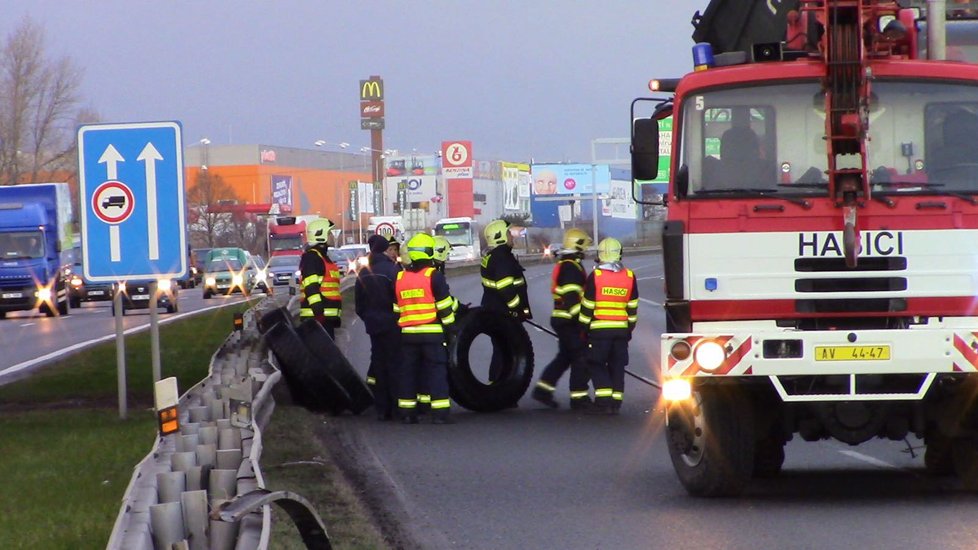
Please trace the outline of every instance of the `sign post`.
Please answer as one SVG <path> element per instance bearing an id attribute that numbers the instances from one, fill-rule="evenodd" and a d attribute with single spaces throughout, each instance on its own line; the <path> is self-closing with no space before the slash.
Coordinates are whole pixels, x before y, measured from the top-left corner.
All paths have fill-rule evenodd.
<path id="1" fill-rule="evenodd" d="M 84 208 L 80 216 L 83 272 L 86 279 L 97 282 L 112 282 L 117 285 L 114 300 L 117 334 L 117 362 L 119 385 L 120 418 L 126 418 L 124 343 L 122 331 L 122 295 L 127 281 L 149 281 L 151 290 L 151 307 L 156 301 L 157 283 L 160 278 L 183 277 L 188 269 L 187 249 L 182 130 L 179 121 L 162 122 L 94 124 L 81 126 L 77 132 L 80 201 Z M 152 362 L 154 382 L 160 380 L 158 326 L 156 316 L 151 313 Z"/>

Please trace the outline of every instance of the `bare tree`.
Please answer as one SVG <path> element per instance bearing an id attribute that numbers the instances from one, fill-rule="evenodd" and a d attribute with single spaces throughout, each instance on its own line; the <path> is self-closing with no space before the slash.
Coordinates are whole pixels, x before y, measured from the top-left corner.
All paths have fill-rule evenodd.
<path id="1" fill-rule="evenodd" d="M 187 192 L 187 199 L 191 219 L 190 230 L 192 239 L 208 247 L 214 247 L 226 238 L 226 234 L 233 229 L 232 214 L 226 209 L 220 207 L 237 203 L 238 199 L 232 187 L 224 181 L 220 175 L 212 174 L 207 170 L 200 170 L 197 174 L 193 185 Z"/>
<path id="2" fill-rule="evenodd" d="M 25 18 L 0 45 L 0 184 L 31 182 L 50 178 L 53 173 L 65 170 L 71 178 L 77 173 L 74 158 L 74 129 L 79 122 L 88 122 L 98 118 L 90 108 L 81 108 L 78 90 L 82 75 L 81 69 L 68 57 L 49 59 L 45 54 L 44 30 L 30 18 Z"/>

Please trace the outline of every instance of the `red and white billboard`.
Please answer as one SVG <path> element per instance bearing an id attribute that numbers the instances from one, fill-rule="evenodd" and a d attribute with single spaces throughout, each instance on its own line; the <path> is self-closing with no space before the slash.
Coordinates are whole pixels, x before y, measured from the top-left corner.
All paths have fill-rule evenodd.
<path id="1" fill-rule="evenodd" d="M 472 146 L 471 141 L 444 141 L 442 144 L 442 170 L 444 179 L 473 179 L 473 174 Z"/>

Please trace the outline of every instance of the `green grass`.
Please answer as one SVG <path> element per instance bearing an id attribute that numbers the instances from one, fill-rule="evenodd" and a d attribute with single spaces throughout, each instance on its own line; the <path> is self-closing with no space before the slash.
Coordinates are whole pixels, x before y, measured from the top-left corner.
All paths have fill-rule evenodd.
<path id="1" fill-rule="evenodd" d="M 0 387 L 0 471 L 4 472 L 4 482 L 0 493 L 0 549 L 104 548 L 117 516 L 121 500 L 136 465 L 151 450 L 157 432 L 152 409 L 152 382 L 149 334 L 144 332 L 126 337 L 129 415 L 125 421 L 118 418 L 115 341 L 94 346 L 46 367 L 32 377 Z M 210 358 L 231 331 L 233 314 L 247 309 L 246 303 L 208 312 L 160 327 L 162 377 L 177 376 L 181 393 L 204 378 L 208 372 Z"/>

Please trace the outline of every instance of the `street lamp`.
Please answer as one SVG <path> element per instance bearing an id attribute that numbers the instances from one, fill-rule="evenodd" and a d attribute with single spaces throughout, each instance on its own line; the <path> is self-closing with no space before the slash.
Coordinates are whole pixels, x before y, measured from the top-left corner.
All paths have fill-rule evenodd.
<path id="1" fill-rule="evenodd" d="M 342 149 L 349 148 L 350 144 L 346 142 L 341 142 L 337 144 L 332 144 L 324 140 L 317 140 L 313 143 L 317 147 L 325 148 L 328 145 L 334 145 Z M 341 153 L 340 160 L 340 171 L 344 171 L 344 158 Z"/>
<path id="2" fill-rule="evenodd" d="M 203 147 L 201 158 L 201 170 L 207 170 L 209 161 L 209 147 L 208 147 L 211 142 L 212 141 L 205 137 L 201 139 L 200 138 L 199 142 Z"/>

